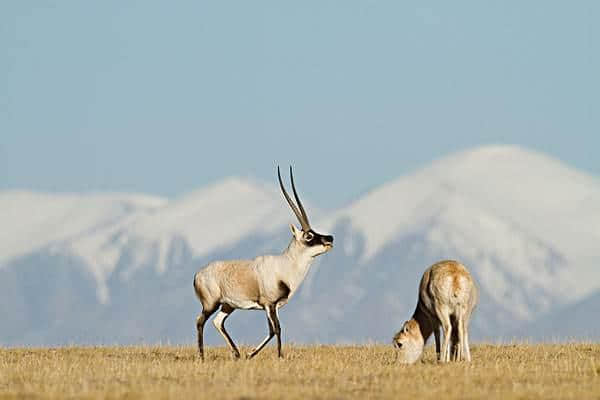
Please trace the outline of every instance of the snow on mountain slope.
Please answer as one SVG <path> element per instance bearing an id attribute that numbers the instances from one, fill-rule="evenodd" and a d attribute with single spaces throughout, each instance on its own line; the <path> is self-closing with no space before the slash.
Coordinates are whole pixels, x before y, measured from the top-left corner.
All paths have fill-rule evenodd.
<path id="1" fill-rule="evenodd" d="M 242 238 L 250 232 L 267 232 L 280 226 L 290 219 L 291 211 L 282 200 L 282 196 L 273 187 L 237 178 L 230 178 L 225 181 L 174 200 L 159 213 L 137 220 L 128 229 L 130 235 L 140 238 L 151 240 L 178 235 L 187 239 L 196 253 L 202 254 L 214 248 L 229 245 Z M 161 265 L 161 270 L 166 267 Z"/>
<path id="2" fill-rule="evenodd" d="M 600 258 L 597 245 L 600 241 L 600 181 L 544 155 L 512 146 L 488 146 L 455 154 L 435 162 L 430 166 L 378 188 L 329 218 L 325 224 L 329 227 L 341 219 L 349 219 L 356 230 L 362 232 L 366 243 L 362 261 L 368 260 L 394 238 L 413 231 L 439 209 L 445 208 L 457 216 L 448 227 L 471 237 L 474 242 L 463 244 L 476 248 L 486 235 L 485 214 L 478 218 L 478 213 L 483 212 L 513 226 L 536 240 L 554 248 L 580 275 L 572 296 L 581 296 L 598 287 L 600 275 L 595 265 Z M 491 238 L 510 253 L 512 239 L 509 235 Z M 459 218 L 460 215 L 478 220 L 480 224 L 467 226 L 468 219 Z"/>
<path id="3" fill-rule="evenodd" d="M 497 303 L 502 305 L 517 318 L 526 320 L 532 318 L 536 312 L 545 311 L 559 298 L 562 303 L 570 298 L 577 285 L 563 256 L 550 245 L 510 221 L 488 212 L 463 194 L 452 192 L 445 194 L 443 203 L 431 204 L 431 209 L 434 213 L 428 224 L 423 240 L 428 251 L 463 261 L 477 277 L 479 286 Z"/>
<path id="4" fill-rule="evenodd" d="M 250 235 L 271 232 L 282 227 L 288 221 L 294 221 L 289 208 L 275 188 L 246 179 L 230 178 L 221 182 L 172 200 L 160 207 L 149 212 L 135 214 L 97 230 L 63 242 L 53 247 L 54 251 L 74 255 L 85 262 L 99 282 L 99 298 L 106 303 L 109 295 L 104 284 L 114 270 L 120 258 L 127 252 L 129 259 L 128 265 L 121 271 L 122 277 L 126 278 L 142 267 L 150 265 L 159 273 L 166 272 L 169 263 L 177 264 L 180 260 L 167 258 L 177 257 L 181 247 L 176 244 L 183 241 L 193 257 L 198 257 L 220 248 L 225 248 Z"/>
<path id="5" fill-rule="evenodd" d="M 568 166 L 546 155 L 512 146 L 493 146 L 457 154 L 432 165 L 426 172 L 435 179 L 455 187 L 467 196 L 475 199 L 500 217 L 512 221 L 536 236 L 545 238 L 548 242 L 567 255 L 577 257 L 571 261 L 585 260 L 589 256 L 598 256 L 598 244 L 600 240 L 600 180 Z"/>
<path id="6" fill-rule="evenodd" d="M 338 245 L 335 250 L 321 261 L 321 265 L 308 278 L 299 296 L 309 304 L 298 308 L 299 324 L 307 335 L 317 341 L 328 340 L 324 333 L 350 342 L 363 340 L 368 337 L 383 341 L 413 311 L 416 299 L 418 283 L 425 268 L 438 260 L 451 258 L 463 262 L 472 272 L 480 289 L 480 302 L 474 321 L 474 332 L 477 338 L 496 338 L 550 310 L 576 299 L 573 294 L 578 282 L 564 256 L 551 245 L 508 220 L 499 217 L 468 197 L 447 187 L 438 187 L 435 196 L 423 197 L 415 212 L 415 219 L 398 230 L 370 257 L 361 257 L 368 248 L 366 235 L 350 218 L 342 216 L 334 224 L 333 229 Z M 369 320 L 357 328 L 356 320 Z M 321 309 L 318 319 L 314 315 L 314 309 Z M 329 321 L 324 331 L 323 320 Z"/>
<path id="7" fill-rule="evenodd" d="M 18 257 L 34 251 L 48 245 L 53 242 L 82 236 L 109 224 L 116 222 L 139 211 L 156 209 L 165 203 L 164 199 L 152 196 L 128 194 L 51 194 L 11 190 L 0 192 L 0 261 L 0 265 Z"/>

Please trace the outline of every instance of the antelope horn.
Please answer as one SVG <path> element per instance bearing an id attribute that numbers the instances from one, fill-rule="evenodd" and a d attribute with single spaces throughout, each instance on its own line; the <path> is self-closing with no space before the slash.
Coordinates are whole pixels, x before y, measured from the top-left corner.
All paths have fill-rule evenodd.
<path id="1" fill-rule="evenodd" d="M 302 227 L 305 232 L 311 229 L 308 223 L 308 220 L 304 218 L 302 213 L 298 209 L 289 196 L 284 187 L 281 177 L 279 165 L 277 169 L 278 173 L 278 178 L 280 186 L 285 198 L 295 214 Z M 293 184 L 292 184 L 297 201 L 298 199 L 295 189 Z M 302 207 L 300 203 L 298 204 Z"/>
<path id="2" fill-rule="evenodd" d="M 310 225 L 307 214 L 302 204 L 298 195 L 295 187 L 292 169 L 291 165 L 290 168 L 290 174 L 292 187 L 294 196 L 295 196 L 296 202 L 299 208 L 302 215 L 303 219 L 306 224 L 306 225 L 310 230 Z"/>

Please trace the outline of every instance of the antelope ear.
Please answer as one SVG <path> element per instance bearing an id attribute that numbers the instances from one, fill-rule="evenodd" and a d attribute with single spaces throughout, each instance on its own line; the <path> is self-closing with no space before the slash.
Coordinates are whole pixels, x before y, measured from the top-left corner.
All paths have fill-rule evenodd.
<path id="1" fill-rule="evenodd" d="M 303 234 L 301 230 L 297 229 L 295 225 L 294 224 L 290 224 L 290 228 L 292 233 L 296 239 L 297 240 L 301 240 Z"/>

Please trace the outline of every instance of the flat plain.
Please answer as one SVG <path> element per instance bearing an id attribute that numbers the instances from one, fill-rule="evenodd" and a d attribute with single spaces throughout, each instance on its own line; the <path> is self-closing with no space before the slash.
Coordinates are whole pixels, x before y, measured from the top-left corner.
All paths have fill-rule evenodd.
<path id="1" fill-rule="evenodd" d="M 283 359 L 277 359 L 273 347 L 267 347 L 253 360 L 232 360 L 228 351 L 222 347 L 208 347 L 206 362 L 199 361 L 193 346 L 171 347 L 74 347 L 27 349 L 0 349 L 0 398 L 95 399 L 117 398 L 238 399 L 270 398 L 277 399 L 307 399 L 312 398 L 335 399 L 370 398 L 469 399 L 600 399 L 600 343 L 571 343 L 539 345 L 472 345 L 473 363 L 436 363 L 433 349 L 429 346 L 421 362 L 408 366 L 395 363 L 395 353 L 391 345 L 334 346 L 326 345 L 305 346 L 285 345 Z"/>

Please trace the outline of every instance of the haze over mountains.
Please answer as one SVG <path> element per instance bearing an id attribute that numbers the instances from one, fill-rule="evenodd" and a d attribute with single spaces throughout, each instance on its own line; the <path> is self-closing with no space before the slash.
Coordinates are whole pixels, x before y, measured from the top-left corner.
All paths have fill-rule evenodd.
<path id="1" fill-rule="evenodd" d="M 458 259 L 470 268 L 480 286 L 480 303 L 472 322 L 472 340 L 600 338 L 600 323 L 592 311 L 600 308 L 600 181 L 544 155 L 512 146 L 489 146 L 455 154 L 373 190 L 342 209 L 322 212 L 305 200 L 315 230 L 335 234 L 335 249 L 317 260 L 298 294 L 280 311 L 285 340 L 300 342 L 341 342 L 388 341 L 403 321 L 409 318 L 415 306 L 418 282 L 425 267 L 440 259 Z M 231 178 L 174 199 L 128 194 L 43 194 L 26 191 L 0 191 L 0 316 L 0 345 L 43 345 L 77 343 L 192 343 L 195 339 L 195 318 L 201 307 L 192 290 L 192 276 L 204 263 L 217 258 L 251 258 L 262 253 L 282 251 L 291 238 L 287 223 L 297 223 L 275 184 L 265 184 L 247 179 Z M 267 330 L 263 312 L 237 312 L 227 321 L 233 337 L 246 343 L 258 342 Z M 213 329 L 207 329 L 207 343 L 222 343 Z M 301 173 L 297 183 L 302 196 Z"/>

